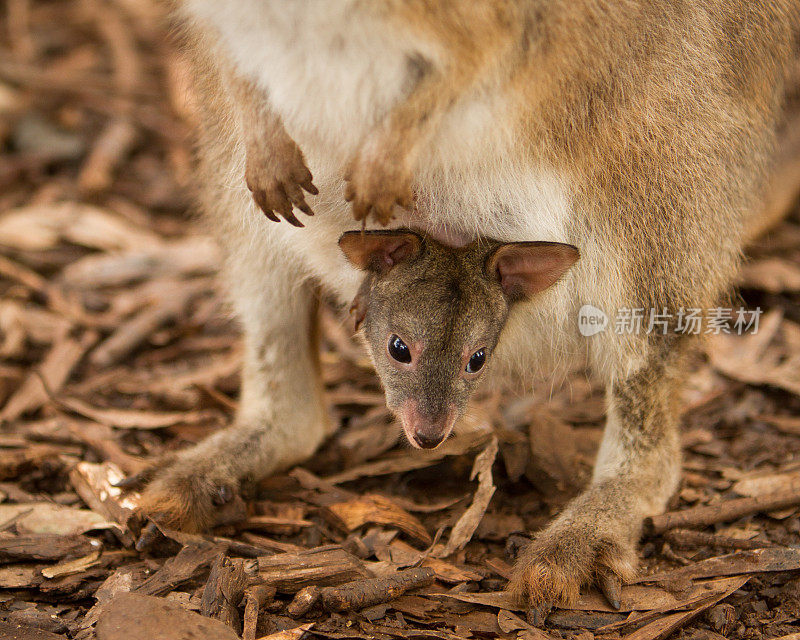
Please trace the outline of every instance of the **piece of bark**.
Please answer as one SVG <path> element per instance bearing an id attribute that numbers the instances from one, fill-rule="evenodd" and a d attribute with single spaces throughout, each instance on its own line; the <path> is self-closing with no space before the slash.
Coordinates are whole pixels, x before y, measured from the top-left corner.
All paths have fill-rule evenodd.
<path id="1" fill-rule="evenodd" d="M 37 629 L 55 634 L 62 634 L 68 632 L 68 627 L 61 618 L 52 613 L 41 610 L 35 607 L 30 608 L 10 611 L 5 617 L 5 622 L 7 623 L 20 625 L 26 627 L 32 627 Z"/>
<path id="2" fill-rule="evenodd" d="M 54 633 L 33 627 L 18 624 L 10 622 L 4 622 L 0 621 L 0 637 L 4 640 L 66 640 L 66 636 Z"/>
<path id="3" fill-rule="evenodd" d="M 41 567 L 37 565 L 21 564 L 0 567 L 0 589 L 25 589 L 37 587 L 45 580 L 41 573 Z"/>
<path id="4" fill-rule="evenodd" d="M 637 611 L 628 616 L 624 621 L 608 625 L 598 630 L 599 633 L 623 633 L 640 627 L 653 621 L 661 618 L 666 614 L 676 610 L 692 610 L 710 603 L 717 602 L 745 584 L 749 578 L 738 576 L 716 579 L 701 583 L 694 583 L 690 589 L 683 593 L 680 599 L 680 606 L 668 605 L 661 606 L 644 611 Z"/>
<path id="5" fill-rule="evenodd" d="M 0 563 L 34 561 L 57 561 L 69 557 L 78 557 L 88 554 L 92 549 L 92 541 L 81 535 L 62 536 L 44 534 L 46 535 L 29 535 L 0 538 Z"/>
<path id="6" fill-rule="evenodd" d="M 122 530 L 119 536 L 123 546 L 132 547 L 134 543 L 133 535 L 127 528 L 128 522 L 137 506 L 138 496 L 135 492 L 124 493 L 122 489 L 116 485 L 126 477 L 122 470 L 112 463 L 108 462 L 100 464 L 85 462 L 80 462 L 70 471 L 69 478 L 71 483 L 76 492 L 91 509 L 105 518 L 118 523 Z"/>
<path id="7" fill-rule="evenodd" d="M 192 424 L 205 421 L 217 415 L 214 411 L 203 410 L 188 412 L 143 411 L 131 409 L 105 408 L 95 407 L 78 398 L 59 398 L 59 404 L 73 412 L 106 425 L 117 428 L 126 429 L 141 429 L 145 430 L 160 429 L 185 424 Z"/>
<path id="8" fill-rule="evenodd" d="M 752 514 L 779 510 L 800 505 L 800 491 L 789 492 L 728 500 L 713 505 L 696 507 L 646 518 L 644 522 L 644 531 L 646 535 L 656 535 L 674 528 L 699 528 L 722 522 L 734 520 Z"/>
<path id="9" fill-rule="evenodd" d="M 260 638 L 259 640 L 301 640 L 306 633 L 313 628 L 315 623 L 307 623 L 298 627 L 277 632 Z"/>
<path id="10" fill-rule="evenodd" d="M 679 612 L 668 615 L 648 624 L 625 636 L 623 640 L 664 640 L 676 631 L 688 624 L 718 602 L 731 594 L 745 584 L 749 578 L 741 577 L 732 584 L 727 590 L 694 609 L 687 612 Z"/>
<path id="11" fill-rule="evenodd" d="M 243 598 L 245 603 L 243 622 L 242 640 L 255 640 L 257 631 L 259 613 L 264 604 L 273 599 L 276 592 L 275 588 L 265 585 L 255 585 L 245 589 Z"/>
<path id="12" fill-rule="evenodd" d="M 248 580 L 242 559 L 230 559 L 222 552 L 213 563 L 210 574 L 203 591 L 200 613 L 205 616 L 214 618 L 219 620 L 239 633 L 241 629 L 241 623 L 238 608 L 243 596 Z"/>
<path id="13" fill-rule="evenodd" d="M 707 611 L 705 617 L 706 620 L 714 630 L 726 638 L 729 637 L 738 619 L 736 608 L 729 604 L 718 604 Z"/>
<path id="14" fill-rule="evenodd" d="M 603 612 L 572 610 L 557 610 L 550 613 L 547 617 L 547 626 L 562 629 L 571 629 L 588 630 L 593 631 L 611 624 L 617 623 L 627 618 L 624 614 L 612 612 Z"/>
<path id="15" fill-rule="evenodd" d="M 609 613 L 659 610 L 666 612 L 693 605 L 726 592 L 740 578 L 725 578 L 721 579 L 697 582 L 684 592 L 676 594 L 656 585 L 644 585 L 640 584 L 624 585 L 621 590 L 619 609 L 613 609 L 599 591 L 593 590 L 581 594 L 579 600 L 568 610 L 605 612 Z M 508 592 L 457 593 L 451 592 L 429 594 L 430 597 L 455 599 L 463 602 L 513 611 L 526 611 L 526 607 L 511 596 Z"/>
<path id="16" fill-rule="evenodd" d="M 92 541 L 94 550 L 85 556 L 71 560 L 65 561 L 41 570 L 42 575 L 48 579 L 60 578 L 72 575 L 85 573 L 87 570 L 100 564 L 100 558 L 102 551 L 102 547 L 99 541 Z"/>
<path id="17" fill-rule="evenodd" d="M 218 545 L 190 545 L 185 547 L 174 557 L 169 559 L 162 567 L 135 590 L 136 594 L 147 595 L 159 595 L 167 593 L 179 585 L 197 577 L 210 565 L 224 548 Z"/>
<path id="18" fill-rule="evenodd" d="M 129 565 L 118 568 L 99 586 L 92 596 L 96 601 L 94 605 L 86 614 L 81 622 L 81 630 L 87 634 L 91 633 L 90 637 L 94 637 L 93 628 L 107 604 L 122 594 L 129 593 L 136 582 L 140 582 L 145 570 L 143 564 L 137 565 Z"/>
<path id="19" fill-rule="evenodd" d="M 258 558 L 259 576 L 266 585 L 274 586 L 280 593 L 294 593 L 307 585 L 327 586 L 340 584 L 359 578 L 371 577 L 370 573 L 359 559 L 338 546 L 330 545 L 298 553 L 286 553 Z"/>
<path id="20" fill-rule="evenodd" d="M 287 607 L 287 612 L 290 617 L 297 618 L 305 615 L 319 600 L 321 596 L 321 589 L 315 585 L 310 585 L 298 591 L 293 599 Z"/>
<path id="21" fill-rule="evenodd" d="M 783 345 L 779 345 L 774 339 L 782 327 L 784 335 L 792 325 L 783 319 L 781 310 L 772 309 L 760 318 L 758 331 L 742 335 L 720 333 L 716 335 L 707 336 L 705 343 L 706 352 L 713 367 L 718 371 L 728 377 L 751 385 L 767 385 L 777 387 L 796 395 L 800 393 L 800 368 L 798 356 L 794 351 L 787 351 Z"/>
<path id="22" fill-rule="evenodd" d="M 329 505 L 325 512 L 335 525 L 349 532 L 369 523 L 373 524 L 390 525 L 402 531 L 411 537 L 426 545 L 431 545 L 432 539 L 422 523 L 415 517 L 382 495 L 366 495 L 350 501 Z"/>
<path id="23" fill-rule="evenodd" d="M 24 414 L 29 413 L 39 408 L 49 400 L 51 394 L 57 393 L 68 379 L 71 373 L 97 338 L 96 334 L 87 331 L 79 340 L 65 335 L 54 344 L 40 365 L 34 369 L 12 397 L 8 400 L 0 413 L 0 422 L 15 420 Z"/>
<path id="24" fill-rule="evenodd" d="M 78 189 L 84 196 L 98 193 L 106 190 L 110 187 L 113 180 L 113 172 L 123 157 L 128 154 L 136 139 L 136 129 L 129 119 L 122 117 L 118 117 L 113 120 L 98 137 L 78 176 Z"/>
<path id="25" fill-rule="evenodd" d="M 497 618 L 498 625 L 503 632 L 507 634 L 517 631 L 525 631 L 530 639 L 545 640 L 550 640 L 551 636 L 531 625 L 526 621 L 517 616 L 511 612 L 506 610 L 499 610 Z"/>
<path id="26" fill-rule="evenodd" d="M 471 539 L 483 516 L 495 491 L 492 475 L 492 466 L 498 453 L 498 439 L 493 437 L 482 452 L 476 456 L 471 475 L 469 480 L 474 480 L 477 476 L 479 485 L 469 506 L 454 525 L 447 543 L 435 556 L 445 557 L 464 547 Z"/>
<path id="27" fill-rule="evenodd" d="M 800 472 L 788 472 L 763 475 L 752 477 L 745 477 L 739 480 L 732 486 L 732 490 L 739 495 L 749 497 L 761 497 L 773 495 L 796 493 L 800 494 Z"/>
<path id="28" fill-rule="evenodd" d="M 193 275 L 209 275 L 216 271 L 221 259 L 219 249 L 209 237 L 189 237 L 171 242 L 161 242 L 122 253 L 111 253 L 91 254 L 67 265 L 60 275 L 60 281 L 73 288 L 88 289 L 113 286 L 118 287 L 130 284 L 143 279 L 170 279 Z"/>
<path id="29" fill-rule="evenodd" d="M 422 563 L 421 567 L 430 569 L 434 572 L 435 578 L 441 582 L 452 584 L 459 584 L 467 582 L 476 582 L 485 578 L 482 574 L 460 567 L 454 565 L 437 558 L 428 557 Z"/>
<path id="30" fill-rule="evenodd" d="M 107 368 L 122 361 L 161 327 L 186 312 L 186 307 L 197 294 L 206 288 L 204 283 L 189 284 L 176 282 L 137 314 L 119 325 L 111 335 L 96 347 L 89 357 L 89 362 L 99 368 Z"/>
<path id="31" fill-rule="evenodd" d="M 688 549 L 709 546 L 718 548 L 740 550 L 750 550 L 777 546 L 773 542 L 762 540 L 748 540 L 687 529 L 675 529 L 667 531 L 663 534 L 664 539 L 674 547 Z"/>
<path id="32" fill-rule="evenodd" d="M 326 610 L 333 612 L 340 612 L 358 610 L 378 604 L 388 602 L 410 590 L 433 584 L 435 577 L 434 572 L 427 568 L 404 570 L 387 577 L 358 580 L 335 587 L 326 587 L 321 590 L 321 597 L 322 603 Z"/>
<path id="33" fill-rule="evenodd" d="M 289 518 L 273 516 L 258 515 L 249 517 L 238 525 L 239 528 L 245 530 L 257 530 L 280 535 L 293 535 L 303 528 L 314 526 L 314 522 L 300 518 Z"/>
<path id="34" fill-rule="evenodd" d="M 488 558 L 485 563 L 494 573 L 510 581 L 513 571 L 513 567 L 502 559 L 498 558 Z"/>
<path id="35" fill-rule="evenodd" d="M 122 471 L 124 476 L 131 476 L 140 473 L 149 465 L 143 458 L 126 453 L 119 444 L 117 434 L 108 426 L 95 421 L 77 420 L 69 418 L 68 429 L 71 436 L 94 451 L 102 461 L 110 463 Z M 134 492 L 128 492 L 126 502 L 131 503 L 138 494 Z"/>
<path id="36" fill-rule="evenodd" d="M 681 568 L 647 576 L 638 577 L 633 583 L 657 583 L 685 579 L 693 579 L 767 572 L 790 571 L 800 569 L 800 548 L 775 547 L 737 552 L 700 561 Z"/>
<path id="37" fill-rule="evenodd" d="M 525 473 L 527 478 L 541 491 L 546 494 L 573 489 L 582 485 L 588 469 L 580 464 L 581 457 L 578 447 L 578 433 L 574 428 L 539 402 L 536 402 L 524 412 L 524 422 L 529 422 L 528 435 L 530 458 Z M 512 424 L 517 421 L 512 419 Z"/>
<path id="38" fill-rule="evenodd" d="M 29 445 L 21 449 L 14 449 L 0 450 L 0 480 L 7 480 L 14 479 L 34 469 L 42 469 L 46 464 L 57 465 L 59 456 L 62 452 L 55 447 L 47 445 Z"/>
<path id="39" fill-rule="evenodd" d="M 265 551 L 252 557 L 257 557 L 263 555 L 272 555 L 275 553 L 297 553 L 305 550 L 303 547 L 296 545 L 275 540 L 245 531 L 241 533 L 240 537 L 244 540 L 249 543 L 255 548 L 259 548 Z"/>
<path id="40" fill-rule="evenodd" d="M 378 460 L 351 468 L 323 479 L 328 482 L 334 484 L 340 484 L 364 477 L 371 477 L 415 470 L 430 467 L 449 456 L 462 455 L 484 444 L 490 438 L 490 431 L 471 431 L 446 440 L 443 444 L 433 450 L 405 452 L 398 454 L 391 453 L 384 459 Z"/>
<path id="41" fill-rule="evenodd" d="M 237 633 L 219 621 L 199 615 L 165 599 L 133 593 L 121 595 L 109 603 L 100 616 L 96 628 L 97 640 L 199 640 L 238 640 Z"/>

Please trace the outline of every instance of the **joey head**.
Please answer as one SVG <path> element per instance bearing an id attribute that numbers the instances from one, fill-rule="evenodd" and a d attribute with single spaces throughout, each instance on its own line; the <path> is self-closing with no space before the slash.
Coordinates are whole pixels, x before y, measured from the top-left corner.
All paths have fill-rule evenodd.
<path id="1" fill-rule="evenodd" d="M 462 247 L 449 247 L 433 239 L 406 229 L 346 232 L 338 242 L 349 262 L 366 273 L 351 310 L 356 330 L 361 330 L 386 393 L 387 406 L 399 417 L 410 444 L 419 448 L 434 448 L 446 439 L 465 410 L 470 396 L 488 367 L 512 305 L 535 296 L 558 281 L 579 257 L 578 249 L 572 245 L 552 242 L 503 242 L 481 239 Z"/>

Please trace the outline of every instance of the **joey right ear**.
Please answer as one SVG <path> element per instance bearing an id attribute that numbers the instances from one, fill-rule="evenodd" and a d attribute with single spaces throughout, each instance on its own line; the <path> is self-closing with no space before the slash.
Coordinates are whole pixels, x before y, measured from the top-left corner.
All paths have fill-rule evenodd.
<path id="1" fill-rule="evenodd" d="M 557 242 L 533 241 L 531 242 L 515 242 L 502 244 L 489 255 L 486 265 L 487 272 L 498 280 L 505 294 L 512 302 L 528 298 L 548 288 L 557 282 L 578 259 L 580 254 L 576 246 Z"/>
<path id="2" fill-rule="evenodd" d="M 417 234 L 408 230 L 371 230 L 367 231 L 347 231 L 340 238 L 338 244 L 345 256 L 352 265 L 361 270 L 369 270 L 382 275 L 386 273 L 399 263 L 417 256 L 422 248 L 422 238 Z"/>

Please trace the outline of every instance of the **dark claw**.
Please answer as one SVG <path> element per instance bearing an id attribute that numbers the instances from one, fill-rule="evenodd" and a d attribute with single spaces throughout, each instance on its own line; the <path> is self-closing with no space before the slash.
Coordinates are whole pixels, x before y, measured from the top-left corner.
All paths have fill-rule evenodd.
<path id="1" fill-rule="evenodd" d="M 314 213 L 310 206 L 306 203 L 304 199 L 296 203 L 297 208 L 304 212 L 305 214 L 310 216 L 314 216 Z"/>
<path id="2" fill-rule="evenodd" d="M 146 484 L 153 475 L 153 469 L 146 469 L 137 473 L 127 477 L 113 484 L 112 486 L 126 490 L 139 488 Z"/>
<path id="3" fill-rule="evenodd" d="M 305 227 L 296 217 L 290 209 L 288 212 L 284 212 L 283 214 L 287 221 L 292 225 L 299 228 Z"/>
<path id="4" fill-rule="evenodd" d="M 218 487 L 217 491 L 214 496 L 213 501 L 216 506 L 221 506 L 230 502 L 234 497 L 234 492 L 228 485 L 223 485 Z"/>
<path id="5" fill-rule="evenodd" d="M 144 528 L 136 542 L 135 547 L 138 552 L 143 552 L 150 548 L 153 544 L 162 534 L 154 523 L 151 522 Z"/>
<path id="6" fill-rule="evenodd" d="M 552 604 L 547 602 L 537 605 L 531 605 L 527 613 L 528 622 L 533 626 L 538 627 L 543 626 L 548 616 L 552 609 Z"/>
<path id="7" fill-rule="evenodd" d="M 612 573 L 605 573 L 600 576 L 598 580 L 598 585 L 601 591 L 612 607 L 618 611 L 621 607 L 621 581 L 619 577 Z"/>
<path id="8" fill-rule="evenodd" d="M 280 219 L 273 212 L 271 208 L 267 204 L 266 197 L 266 193 L 262 190 L 258 190 L 260 191 L 253 192 L 253 196 L 257 204 L 267 218 L 271 221 L 276 222 L 280 222 Z"/>
<path id="9" fill-rule="evenodd" d="M 300 184 L 307 192 L 315 196 L 319 194 L 317 187 L 312 183 L 310 179 L 308 180 L 304 181 Z"/>

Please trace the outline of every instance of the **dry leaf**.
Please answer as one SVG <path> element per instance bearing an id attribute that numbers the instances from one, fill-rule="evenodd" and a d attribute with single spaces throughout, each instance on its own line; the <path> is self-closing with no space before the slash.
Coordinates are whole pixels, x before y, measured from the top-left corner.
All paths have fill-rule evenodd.
<path id="1" fill-rule="evenodd" d="M 31 372 L 24 382 L 17 391 L 7 402 L 0 413 L 0 421 L 12 421 L 25 414 L 36 410 L 49 399 L 49 393 L 57 393 L 68 379 L 70 374 L 86 352 L 96 340 L 97 336 L 92 333 L 86 333 L 79 341 L 65 334 L 58 339 L 35 372 Z M 42 381 L 47 384 L 47 390 Z"/>
<path id="2" fill-rule="evenodd" d="M 435 554 L 439 557 L 445 557 L 464 547 L 471 539 L 481 520 L 495 491 L 492 475 L 492 467 L 498 452 L 498 439 L 494 436 L 484 450 L 476 457 L 470 478 L 473 481 L 477 475 L 479 484 L 471 503 L 453 527 L 448 542 L 441 551 Z"/>
<path id="3" fill-rule="evenodd" d="M 758 332 L 742 336 L 721 334 L 708 337 L 706 351 L 713 366 L 726 376 L 747 383 L 757 385 L 769 385 L 781 388 L 800 396 L 800 354 L 795 353 L 787 355 L 784 349 L 772 342 L 781 327 L 781 323 L 787 323 L 779 311 L 771 311 L 761 318 Z"/>
<path id="4" fill-rule="evenodd" d="M 334 522 L 347 531 L 352 531 L 368 523 L 386 525 L 398 528 L 408 535 L 424 544 L 428 545 L 432 542 L 432 538 L 419 520 L 384 496 L 378 495 L 367 495 L 355 499 L 330 505 L 325 509 L 333 518 Z"/>
<path id="5" fill-rule="evenodd" d="M 97 513 L 89 510 L 72 508 L 44 502 L 0 504 L 0 523 L 4 523 L 13 518 L 17 518 L 16 525 L 17 531 L 21 534 L 45 534 L 74 535 L 96 530 L 111 529 L 118 529 L 118 525 L 105 519 Z"/>

